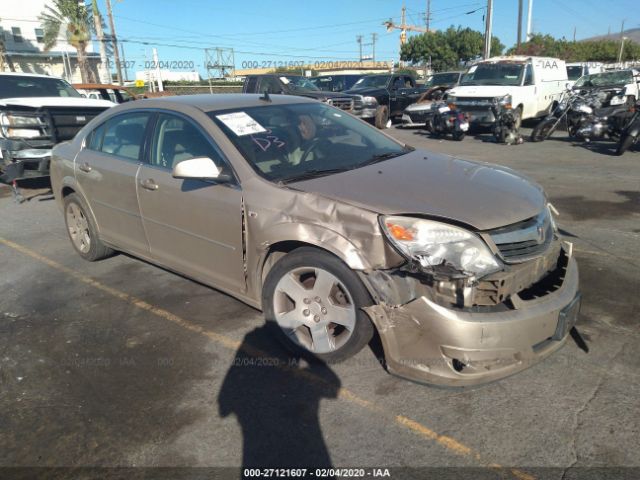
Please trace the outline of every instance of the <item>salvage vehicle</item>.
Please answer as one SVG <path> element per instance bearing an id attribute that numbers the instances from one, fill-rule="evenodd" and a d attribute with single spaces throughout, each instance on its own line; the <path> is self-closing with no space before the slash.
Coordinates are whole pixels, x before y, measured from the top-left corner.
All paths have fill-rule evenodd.
<path id="1" fill-rule="evenodd" d="M 309 78 L 303 76 L 287 75 L 265 74 L 263 75 L 249 75 L 245 78 L 243 86 L 243 93 L 255 93 L 282 94 L 293 95 L 310 98 L 332 105 L 338 108 L 358 115 L 362 107 L 361 103 L 352 95 L 341 93 L 325 91 L 320 90 Z"/>
<path id="2" fill-rule="evenodd" d="M 568 79 L 568 83 L 572 86 L 579 78 L 585 75 L 593 74 L 597 73 L 601 73 L 605 71 L 604 64 L 597 62 L 576 62 L 572 63 L 567 63 L 566 66 Z"/>
<path id="3" fill-rule="evenodd" d="M 118 104 L 134 100 L 137 98 L 135 93 L 123 86 L 112 84 L 97 84 L 93 83 L 83 84 L 72 84 L 72 86 L 85 98 L 100 99 L 111 101 Z"/>
<path id="4" fill-rule="evenodd" d="M 407 106 L 418 100 L 425 90 L 424 86 L 418 87 L 413 76 L 406 74 L 377 74 L 365 76 L 355 83 L 352 89 L 346 91 L 345 93 L 356 95 L 363 107 L 357 114 L 363 119 L 373 121 L 378 129 L 390 128 L 393 118 L 400 118 Z"/>
<path id="5" fill-rule="evenodd" d="M 433 75 L 425 85 L 428 89 L 417 99 L 415 103 L 410 104 L 404 111 L 402 115 L 402 125 L 408 127 L 426 126 L 428 121 L 434 113 L 433 109 L 434 101 L 440 99 L 440 95 L 459 84 L 464 72 L 441 72 Z"/>
<path id="6" fill-rule="evenodd" d="M 224 94 L 184 96 L 120 104 L 89 123 L 74 139 L 53 148 L 52 189 L 63 214 L 71 243 L 81 257 L 94 262 L 120 250 L 217 288 L 263 311 L 269 329 L 297 357 L 330 362 L 348 359 L 366 345 L 378 331 L 389 372 L 418 381 L 461 386 L 493 381 L 524 369 L 560 349 L 577 319 L 580 302 L 577 267 L 570 243 L 560 240 L 549 203 L 541 187 L 510 169 L 411 148 L 335 107 L 299 96 Z"/>
<path id="7" fill-rule="evenodd" d="M 523 119 L 538 118 L 546 115 L 552 110 L 567 84 L 567 74 L 565 62 L 559 59 L 543 57 L 512 56 L 494 57 L 471 66 L 459 85 L 449 92 L 449 100 L 470 115 L 472 124 L 484 126 L 494 126 L 495 119 L 491 106 L 494 102 L 513 105 L 514 113 L 518 130 Z"/>
<path id="8" fill-rule="evenodd" d="M 420 96 L 416 102 L 408 106 L 404 111 L 401 118 L 403 127 L 423 127 L 427 126 L 435 111 L 435 106 L 443 100 L 445 93 L 449 88 L 445 86 L 438 86 L 430 88 Z"/>
<path id="9" fill-rule="evenodd" d="M 338 75 L 321 75 L 314 77 L 310 77 L 309 80 L 322 91 L 342 92 L 351 88 L 357 81 L 364 76 L 361 74 L 340 74 Z"/>
<path id="10" fill-rule="evenodd" d="M 628 104 L 633 105 L 640 97 L 640 71 L 633 69 L 627 69 L 625 70 L 616 70 L 593 74 L 586 75 L 577 80 L 572 88 L 581 92 L 586 93 L 595 90 L 607 92 L 616 95 L 623 94 Z"/>
<path id="11" fill-rule="evenodd" d="M 1 178 L 7 182 L 28 178 L 48 176 L 51 152 L 51 148 L 57 143 L 71 139 L 81 128 L 100 113 L 114 105 L 110 101 L 85 99 L 64 80 L 44 75 L 17 73 L 0 73 L 0 168 Z"/>

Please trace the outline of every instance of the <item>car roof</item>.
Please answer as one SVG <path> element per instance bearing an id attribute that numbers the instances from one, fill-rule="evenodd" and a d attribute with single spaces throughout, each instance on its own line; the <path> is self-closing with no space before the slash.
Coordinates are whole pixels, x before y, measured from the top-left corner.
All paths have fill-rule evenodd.
<path id="1" fill-rule="evenodd" d="M 243 108 L 256 107 L 270 105 L 279 105 L 301 103 L 313 103 L 318 101 L 310 98 L 298 96 L 275 94 L 269 96 L 269 101 L 264 101 L 264 94 L 239 94 L 203 94 L 176 96 L 157 98 L 135 102 L 137 109 L 146 106 L 150 108 L 164 107 L 171 108 L 172 105 L 181 106 L 189 106 L 194 107 L 205 112 L 216 111 L 238 108 Z"/>
<path id="2" fill-rule="evenodd" d="M 48 78 L 50 79 L 65 80 L 59 77 L 42 74 L 31 73 L 19 72 L 0 72 L 0 76 L 14 76 L 29 77 Z"/>

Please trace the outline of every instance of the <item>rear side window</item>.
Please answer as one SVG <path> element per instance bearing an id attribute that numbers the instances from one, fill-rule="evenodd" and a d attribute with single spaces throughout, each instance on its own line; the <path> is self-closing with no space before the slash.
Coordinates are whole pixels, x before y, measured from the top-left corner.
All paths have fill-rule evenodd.
<path id="1" fill-rule="evenodd" d="M 257 77 L 249 77 L 246 84 L 245 91 L 251 93 L 256 92 L 257 90 L 257 85 L 258 81 Z"/>
<path id="2" fill-rule="evenodd" d="M 104 125 L 105 130 L 101 146 L 98 150 L 108 154 L 114 155 L 131 160 L 140 160 L 142 149 L 144 143 L 146 127 L 149 119 L 150 113 L 130 113 L 117 116 L 107 121 Z"/>

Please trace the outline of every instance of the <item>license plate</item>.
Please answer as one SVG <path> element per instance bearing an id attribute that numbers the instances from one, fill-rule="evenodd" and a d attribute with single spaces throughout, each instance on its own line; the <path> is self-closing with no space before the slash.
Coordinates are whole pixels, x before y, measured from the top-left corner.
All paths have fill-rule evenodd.
<path id="1" fill-rule="evenodd" d="M 579 292 L 572 301 L 560 311 L 556 331 L 553 337 L 554 340 L 560 340 L 566 336 L 576 323 L 579 315 L 581 303 L 581 295 Z"/>

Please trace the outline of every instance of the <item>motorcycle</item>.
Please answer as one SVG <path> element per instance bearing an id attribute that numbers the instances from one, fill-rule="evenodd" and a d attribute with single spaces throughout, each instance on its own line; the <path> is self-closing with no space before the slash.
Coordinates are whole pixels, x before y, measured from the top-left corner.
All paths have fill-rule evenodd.
<path id="1" fill-rule="evenodd" d="M 426 126 L 432 135 L 437 137 L 451 134 L 454 140 L 459 141 L 463 140 L 469 128 L 469 122 L 468 115 L 458 110 L 454 105 L 443 102 L 435 105 L 434 109 L 434 113 L 427 122 Z"/>
<path id="2" fill-rule="evenodd" d="M 518 144 L 522 143 L 522 138 L 519 133 L 518 121 L 510 104 L 503 105 L 495 102 L 490 105 L 495 119 L 495 123 L 493 129 L 493 133 L 494 137 L 498 143 L 511 144 Z"/>
<path id="3" fill-rule="evenodd" d="M 551 113 L 536 126 L 531 135 L 531 141 L 536 142 L 544 141 L 564 122 L 569 135 L 586 141 L 607 136 L 611 138 L 617 138 L 626 124 L 630 111 L 624 91 L 616 92 L 595 90 L 585 93 L 574 91 L 563 92 L 556 106 Z"/>
<path id="4" fill-rule="evenodd" d="M 617 148 L 616 153 L 618 156 L 622 155 L 630 148 L 640 140 L 640 102 L 635 106 L 635 111 L 623 131 L 620 137 Z"/>

